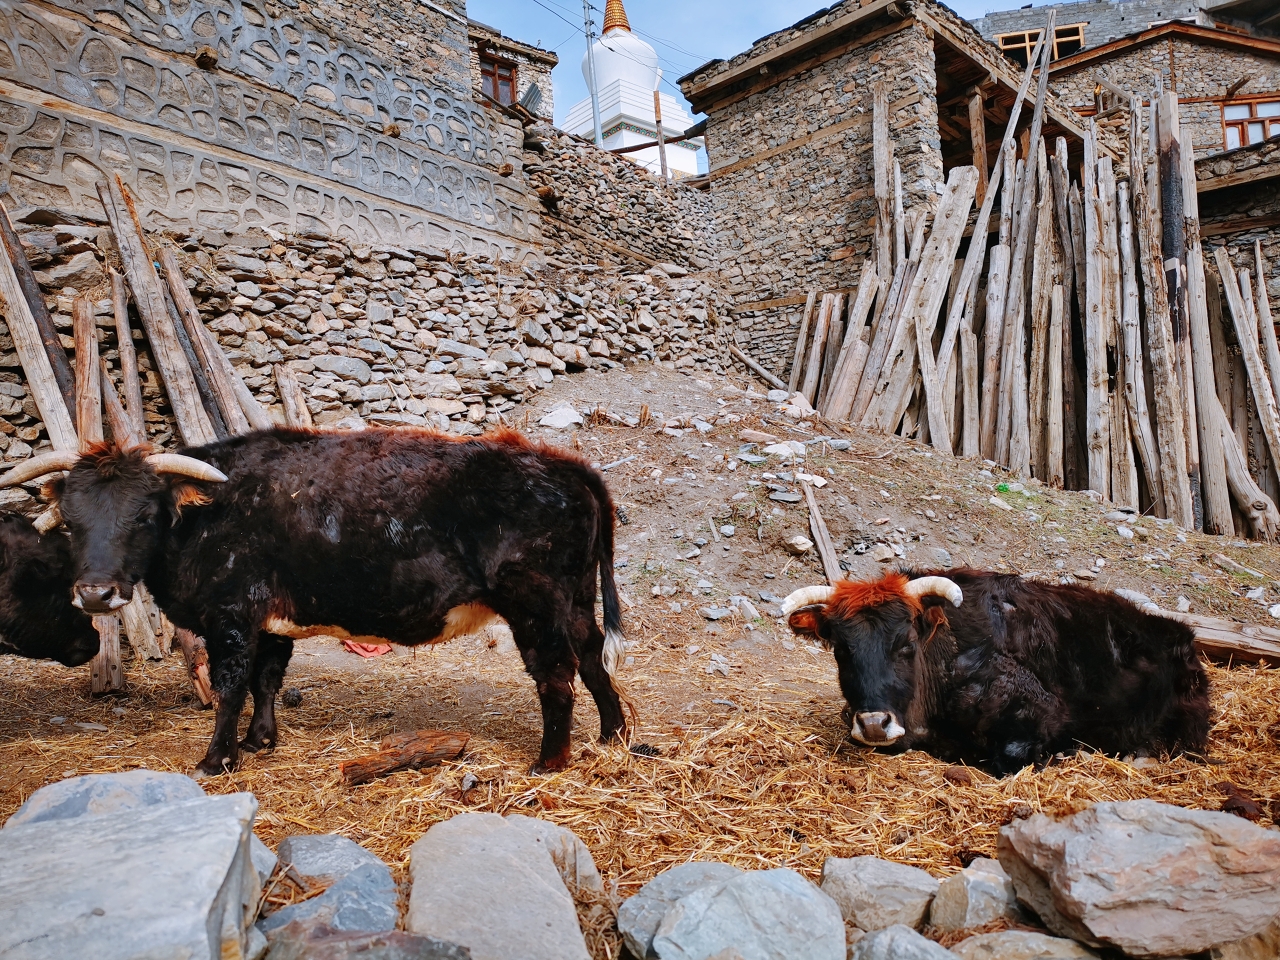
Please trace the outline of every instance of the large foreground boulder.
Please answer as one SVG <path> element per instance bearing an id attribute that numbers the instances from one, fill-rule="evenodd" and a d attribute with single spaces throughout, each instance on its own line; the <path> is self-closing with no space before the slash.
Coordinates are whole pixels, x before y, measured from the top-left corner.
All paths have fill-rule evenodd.
<path id="1" fill-rule="evenodd" d="M 1096 960 L 1098 955 L 1075 941 L 1025 930 L 1009 930 L 969 937 L 950 949 L 962 960 Z"/>
<path id="2" fill-rule="evenodd" d="M 5 826 L 0 835 L 0 956 L 14 960 L 63 960 L 92 957 L 96 960 L 138 960 L 245 956 L 249 951 L 251 924 L 259 893 L 258 877 L 250 858 L 250 839 L 257 803 L 252 794 L 240 793 L 159 804 L 115 813 Z"/>
<path id="3" fill-rule="evenodd" d="M 807 960 L 842 960 L 846 957 L 845 930 L 838 905 L 817 887 L 791 869 L 778 869 L 745 872 L 722 883 L 703 885 L 679 900 L 667 911 L 653 937 L 651 951 L 662 960 L 702 960 L 720 955 L 737 955 L 743 960 L 789 960 L 803 956 Z"/>
<path id="4" fill-rule="evenodd" d="M 621 904 L 617 917 L 617 925 L 628 949 L 639 960 L 658 957 L 651 949 L 654 935 L 666 914 L 676 902 L 703 886 L 720 885 L 743 873 L 739 868 L 720 862 L 695 862 L 681 864 L 665 871 L 645 885 L 634 895 Z"/>
<path id="5" fill-rule="evenodd" d="M 1102 803 L 1060 820 L 1041 814 L 1002 827 L 998 842 L 999 860 L 1012 878 L 1019 898 L 1053 931 L 1093 946 L 1111 946 L 1135 957 L 1170 957 L 1187 955 L 1259 934 L 1280 912 L 1280 832 L 1264 829 L 1230 814 L 1181 808 L 1146 800 Z"/>
<path id="6" fill-rule="evenodd" d="M 822 890 L 836 901 L 845 919 L 865 931 L 881 930 L 896 925 L 903 925 L 916 929 L 922 925 L 939 887 L 939 881 L 921 869 L 868 856 L 850 858 L 828 858 L 824 863 L 821 884 Z"/>
<path id="7" fill-rule="evenodd" d="M 85 775 L 62 780 L 39 789 L 6 821 L 6 827 L 29 823 L 71 819 L 88 815 L 98 815 L 206 797 L 197 781 L 185 775 L 141 769 L 117 773 Z"/>
<path id="8" fill-rule="evenodd" d="M 470 960 L 470 952 L 465 948 L 438 940 L 395 931 L 376 933 L 342 933 L 326 927 L 306 924 L 290 924 L 277 931 L 272 938 L 267 960 Z"/>
<path id="9" fill-rule="evenodd" d="M 942 931 L 965 930 L 982 926 L 997 920 L 1018 921 L 1021 916 L 1012 882 L 998 862 L 985 858 L 978 858 L 963 870 L 941 881 L 930 908 L 928 924 Z"/>
<path id="10" fill-rule="evenodd" d="M 927 939 L 910 927 L 899 924 L 876 931 L 860 939 L 849 953 L 849 960 L 955 960 L 955 956 L 938 944 Z"/>
<path id="11" fill-rule="evenodd" d="M 436 938 L 468 948 L 474 960 L 590 960 L 572 898 L 545 840 L 546 832 L 519 822 L 528 818 L 504 818 L 495 814 L 462 814 L 433 826 L 410 850 L 412 885 L 406 927 L 410 933 Z"/>

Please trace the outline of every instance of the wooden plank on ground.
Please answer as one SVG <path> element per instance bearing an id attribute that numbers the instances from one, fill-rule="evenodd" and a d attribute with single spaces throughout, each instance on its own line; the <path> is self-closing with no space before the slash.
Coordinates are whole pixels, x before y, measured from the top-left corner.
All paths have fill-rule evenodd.
<path id="1" fill-rule="evenodd" d="M 837 553 L 827 527 L 821 515 L 811 483 L 802 481 L 801 486 L 805 496 L 810 516 L 810 526 L 828 581 L 834 583 L 843 578 L 843 572 L 840 567 Z"/>
<path id="2" fill-rule="evenodd" d="M 338 767 L 346 783 L 352 787 L 400 770 L 417 770 L 457 758 L 465 749 L 470 737 L 467 733 L 421 730 L 410 733 L 394 735 L 383 740 L 377 753 L 342 762 Z"/>
<path id="3" fill-rule="evenodd" d="M 755 373 L 776 389 L 787 389 L 787 385 L 735 345 L 729 344 L 729 352 Z"/>

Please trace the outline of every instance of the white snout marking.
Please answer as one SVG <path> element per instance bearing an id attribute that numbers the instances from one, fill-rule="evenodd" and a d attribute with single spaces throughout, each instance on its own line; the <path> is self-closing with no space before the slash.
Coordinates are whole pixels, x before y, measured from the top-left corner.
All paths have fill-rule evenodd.
<path id="1" fill-rule="evenodd" d="M 887 724 L 883 728 L 885 739 L 875 740 L 866 738 L 863 733 L 863 724 L 860 716 L 855 716 L 853 724 L 851 725 L 850 734 L 853 739 L 863 744 L 874 747 L 892 745 L 906 733 L 905 729 L 894 719 L 890 717 Z"/>
<path id="2" fill-rule="evenodd" d="M 476 633 L 493 622 L 500 619 L 489 607 L 479 602 L 454 607 L 447 612 L 443 632 L 426 642 L 433 645 L 446 642 L 460 636 Z M 262 622 L 262 629 L 277 635 L 298 639 L 327 636 L 368 644 L 385 644 L 393 641 L 378 636 L 354 635 L 339 625 L 317 625 L 301 626 L 285 618 L 270 615 Z"/>

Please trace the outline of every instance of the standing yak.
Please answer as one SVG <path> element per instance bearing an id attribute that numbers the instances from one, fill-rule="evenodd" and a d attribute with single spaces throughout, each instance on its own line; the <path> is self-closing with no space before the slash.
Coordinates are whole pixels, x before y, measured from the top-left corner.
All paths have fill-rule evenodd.
<path id="1" fill-rule="evenodd" d="M 15 467 L 0 483 L 7 486 L 63 469 L 70 472 L 45 486 L 58 505 L 70 539 L 74 603 L 88 614 L 107 613 L 125 604 L 142 579 L 173 623 L 205 637 L 218 708 L 214 736 L 196 772 L 209 776 L 234 767 L 240 750 L 270 749 L 278 738 L 273 706 L 292 652 L 293 638 L 321 633 L 383 638 L 405 645 L 437 643 L 474 631 L 498 615 L 507 621 L 542 704 L 543 740 L 535 771 L 558 770 L 568 763 L 576 670 L 598 705 L 602 739 L 621 737 L 626 724 L 614 672 L 622 652 L 621 618 L 613 572 L 613 505 L 601 475 L 576 455 L 529 441 L 512 430 L 464 440 L 425 430 L 312 431 L 277 429 L 235 437 L 174 455 L 102 444 L 82 456 L 52 453 Z M 238 744 L 238 719 L 250 692 L 255 705 L 247 734 Z M 605 630 L 595 620 L 598 575 Z"/>
<path id="2" fill-rule="evenodd" d="M 792 593 L 782 604 L 792 630 L 833 649 L 852 738 L 871 747 L 921 748 L 945 759 L 977 763 L 1001 776 L 1083 745 L 1110 754 L 1177 752 L 1204 753 L 1209 727 L 1208 681 L 1195 649 L 1193 631 L 1184 624 L 1144 612 L 1123 598 L 1084 587 L 1040 584 L 1010 575 L 961 569 L 945 573 L 890 573 L 875 582 L 840 582 L 831 587 L 808 587 Z"/>

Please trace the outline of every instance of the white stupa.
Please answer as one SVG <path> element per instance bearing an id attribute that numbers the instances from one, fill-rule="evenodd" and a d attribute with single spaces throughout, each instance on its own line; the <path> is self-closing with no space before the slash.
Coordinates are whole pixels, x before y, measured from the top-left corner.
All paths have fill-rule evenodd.
<path id="1" fill-rule="evenodd" d="M 605 149 L 611 149 L 657 141 L 653 91 L 658 88 L 660 73 L 658 57 L 653 47 L 632 32 L 621 0 L 607 0 L 602 36 L 593 45 L 597 90 Z M 667 163 L 673 179 L 697 174 L 697 152 L 704 144 L 703 139 L 685 140 L 678 138 L 694 123 L 683 102 L 664 92 L 660 96 L 663 129 L 668 140 L 666 145 Z M 589 95 L 571 108 L 562 127 L 570 132 L 591 139 L 595 134 Z M 658 148 L 654 147 L 622 155 L 659 175 L 661 171 Z M 589 89 L 591 85 L 588 57 L 584 52 L 582 70 Z"/>

